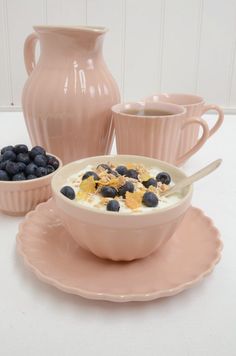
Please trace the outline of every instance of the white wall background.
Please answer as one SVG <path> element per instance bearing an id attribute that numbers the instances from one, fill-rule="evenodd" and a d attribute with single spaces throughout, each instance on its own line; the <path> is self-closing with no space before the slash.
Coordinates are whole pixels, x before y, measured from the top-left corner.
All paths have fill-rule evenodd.
<path id="1" fill-rule="evenodd" d="M 110 29 L 105 42 L 104 54 L 108 64 L 119 85 L 124 100 L 135 100 L 156 92 L 165 91 L 191 92 L 203 95 L 208 102 L 220 104 L 230 111 L 236 111 L 236 0 L 60 0 L 0 0 L 0 110 L 20 110 L 22 88 L 26 78 L 26 74 L 23 61 L 23 46 L 25 37 L 32 32 L 33 24 L 90 25 L 104 25 Z"/>

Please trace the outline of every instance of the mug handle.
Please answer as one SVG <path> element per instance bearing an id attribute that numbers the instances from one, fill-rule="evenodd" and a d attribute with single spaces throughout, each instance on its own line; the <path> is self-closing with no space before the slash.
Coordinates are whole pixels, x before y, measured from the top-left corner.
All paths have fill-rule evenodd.
<path id="1" fill-rule="evenodd" d="M 182 157 L 177 158 L 176 165 L 178 165 L 182 162 L 186 160 L 200 149 L 204 144 L 207 140 L 209 136 L 209 129 L 207 124 L 203 119 L 199 118 L 194 118 L 188 121 L 183 124 L 181 130 L 184 130 L 188 125 L 193 124 L 197 124 L 201 126 L 203 130 L 202 136 L 201 136 L 193 147 L 188 151 L 181 156 Z"/>
<path id="2" fill-rule="evenodd" d="M 214 111 L 218 112 L 218 117 L 215 124 L 214 125 L 209 131 L 209 137 L 211 136 L 219 129 L 223 122 L 224 118 L 224 113 L 222 109 L 218 106 L 213 104 L 205 104 L 203 108 L 202 115 L 208 111 L 210 110 L 214 110 Z"/>
<path id="3" fill-rule="evenodd" d="M 38 37 L 36 33 L 31 33 L 26 39 L 24 45 L 24 61 L 27 73 L 28 73 L 29 76 L 35 67 L 36 66 L 35 53 L 36 44 L 38 40 Z"/>

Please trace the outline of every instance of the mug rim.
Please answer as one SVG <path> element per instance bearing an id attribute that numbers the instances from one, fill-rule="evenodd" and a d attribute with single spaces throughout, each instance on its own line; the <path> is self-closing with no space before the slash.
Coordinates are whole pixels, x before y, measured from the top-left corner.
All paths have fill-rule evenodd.
<path id="1" fill-rule="evenodd" d="M 113 113 L 123 116 L 126 116 L 134 118 L 136 117 L 148 119 L 163 118 L 170 118 L 182 116 L 186 113 L 186 109 L 183 105 L 179 105 L 170 103 L 160 102 L 162 101 L 158 102 L 132 101 L 134 102 L 126 102 L 113 105 L 111 109 Z M 124 111 L 132 107 L 134 108 L 134 106 L 141 108 L 148 106 L 155 107 L 159 106 L 158 107 L 160 110 L 160 107 L 164 108 L 164 106 L 166 110 L 176 109 L 175 110 L 179 112 L 169 114 L 167 115 L 148 115 L 130 114 Z"/>
<path id="2" fill-rule="evenodd" d="M 156 103 L 158 102 L 162 102 L 161 97 L 166 97 L 167 99 L 174 96 L 177 97 L 185 97 L 194 99 L 196 101 L 192 103 L 180 103 L 180 104 L 169 102 L 164 101 L 165 103 L 169 103 L 186 107 L 190 107 L 195 106 L 202 104 L 206 103 L 205 102 L 204 98 L 200 96 L 195 94 L 183 93 L 176 93 L 170 92 L 172 93 L 165 92 L 161 93 L 155 93 L 149 96 L 144 99 L 145 102 L 151 102 L 147 100 L 151 100 L 154 97 L 159 97 L 161 98 L 157 101 L 152 101 Z"/>

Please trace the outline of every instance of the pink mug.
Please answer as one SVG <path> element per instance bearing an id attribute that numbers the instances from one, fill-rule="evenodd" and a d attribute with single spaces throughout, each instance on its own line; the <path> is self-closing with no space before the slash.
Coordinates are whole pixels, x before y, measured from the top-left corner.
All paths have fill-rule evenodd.
<path id="1" fill-rule="evenodd" d="M 116 138 L 117 150 L 118 154 L 127 154 L 153 157 L 176 165 L 192 156 L 195 152 L 199 150 L 206 141 L 209 135 L 209 131 L 207 123 L 203 120 L 199 118 L 192 118 L 186 122 L 186 110 L 183 106 L 159 102 L 132 102 L 128 103 L 118 104 L 112 107 Z M 196 141 L 195 145 L 180 155 L 179 152 L 179 145 L 182 132 L 187 129 L 191 125 L 201 126 L 203 130 L 202 137 Z"/>
<path id="2" fill-rule="evenodd" d="M 144 100 L 146 102 L 162 102 L 175 104 L 184 106 L 186 110 L 186 123 L 193 118 L 200 118 L 205 113 L 210 110 L 214 110 L 218 112 L 218 117 L 213 127 L 209 131 L 209 137 L 211 136 L 219 129 L 223 122 L 224 114 L 222 110 L 219 106 L 212 104 L 206 104 L 203 98 L 199 96 L 195 95 L 187 94 L 177 94 L 179 93 L 171 94 L 164 93 L 160 94 L 155 94 L 149 97 Z M 198 139 L 199 133 L 199 125 L 189 125 L 186 129 L 182 131 L 178 153 L 181 157 L 185 152 L 193 147 L 196 143 Z M 187 160 L 184 158 L 179 161 L 178 165 L 182 164 Z"/>

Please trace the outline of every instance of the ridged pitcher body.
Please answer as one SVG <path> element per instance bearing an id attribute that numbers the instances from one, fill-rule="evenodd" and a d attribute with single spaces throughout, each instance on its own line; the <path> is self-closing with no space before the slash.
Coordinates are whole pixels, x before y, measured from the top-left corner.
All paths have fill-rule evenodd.
<path id="1" fill-rule="evenodd" d="M 22 103 L 25 120 L 32 144 L 41 145 L 48 151 L 60 157 L 64 163 L 90 156 L 109 154 L 113 140 L 113 127 L 111 115 L 111 106 L 120 100 L 118 88 L 104 61 L 102 51 L 103 40 L 106 29 L 89 27 L 60 27 L 38 26 L 34 28 L 36 32 L 32 34 L 26 39 L 24 51 L 26 67 L 29 77 L 23 89 Z M 40 57 L 35 65 L 34 49 L 38 39 L 40 43 Z"/>

